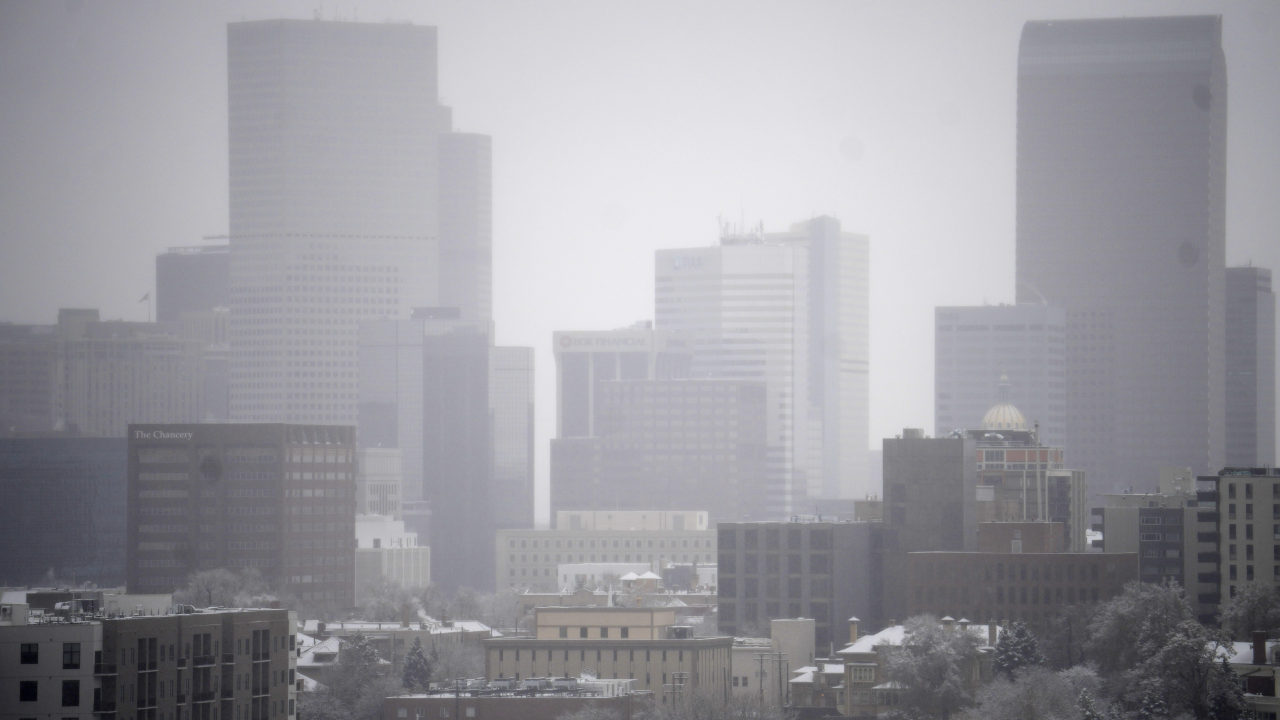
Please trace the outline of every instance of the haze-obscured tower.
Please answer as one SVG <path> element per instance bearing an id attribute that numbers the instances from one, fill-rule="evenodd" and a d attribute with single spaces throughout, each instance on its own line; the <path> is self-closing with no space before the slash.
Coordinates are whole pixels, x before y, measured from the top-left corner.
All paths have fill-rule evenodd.
<path id="1" fill-rule="evenodd" d="M 205 245 L 189 247 L 174 247 L 156 256 L 156 322 L 181 322 L 184 313 L 208 313 L 217 308 L 230 307 L 229 250 L 228 245 Z"/>
<path id="2" fill-rule="evenodd" d="M 1072 465 L 1088 470 L 1095 493 L 1152 480 L 1163 465 L 1215 468 L 1222 464 L 1224 440 L 1224 259 L 1227 83 L 1219 16 L 1029 22 L 1024 26 L 1019 53 L 1017 171 L 1017 302 L 1057 304 L 1067 312 L 1067 448 Z"/>
<path id="3" fill-rule="evenodd" d="M 381 317 L 407 318 L 410 308 L 438 304 L 439 134 L 445 119 L 437 103 L 436 28 L 405 25 L 269 19 L 228 25 L 231 297 L 233 320 L 232 414 L 237 420 L 354 423 L 357 416 L 357 323 Z"/>
<path id="4" fill-rule="evenodd" d="M 1226 269 L 1226 465 L 1234 467 L 1268 467 L 1275 463 L 1276 420 L 1275 295 L 1272 289 L 1270 270 L 1256 267 L 1239 267 Z"/>
<path id="5" fill-rule="evenodd" d="M 492 321 L 492 273 L 491 140 L 489 136 L 471 133 L 445 132 L 440 135 L 439 153 L 440 171 L 440 238 L 439 251 L 440 305 L 460 308 L 460 319 L 487 324 Z"/>

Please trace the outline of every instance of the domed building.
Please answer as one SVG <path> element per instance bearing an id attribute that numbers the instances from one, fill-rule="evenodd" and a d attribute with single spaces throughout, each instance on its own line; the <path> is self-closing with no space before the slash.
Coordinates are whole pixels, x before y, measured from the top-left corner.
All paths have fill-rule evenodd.
<path id="1" fill-rule="evenodd" d="M 1002 375 L 998 384 L 1000 402 L 988 410 L 983 419 L 982 430 L 1006 430 L 1027 431 L 1028 427 L 1024 416 L 1017 408 L 1009 402 L 1010 387 L 1011 385 L 1007 375 Z"/>

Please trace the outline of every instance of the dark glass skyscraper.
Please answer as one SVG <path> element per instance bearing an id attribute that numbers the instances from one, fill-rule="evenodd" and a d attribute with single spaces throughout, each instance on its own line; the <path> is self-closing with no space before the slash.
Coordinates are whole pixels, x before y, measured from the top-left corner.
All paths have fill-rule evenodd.
<path id="1" fill-rule="evenodd" d="M 184 312 L 208 312 L 218 307 L 230 307 L 229 248 L 225 244 L 189 247 L 174 247 L 156 257 L 156 322 L 180 322 Z"/>
<path id="2" fill-rule="evenodd" d="M 1218 467 L 1224 458 L 1224 239 L 1227 85 L 1219 16 L 1029 22 L 1024 26 L 1019 54 L 1017 168 L 1017 301 L 1060 305 L 1066 309 L 1067 463 L 1087 470 L 1095 493 L 1154 481 L 1161 466 Z"/>

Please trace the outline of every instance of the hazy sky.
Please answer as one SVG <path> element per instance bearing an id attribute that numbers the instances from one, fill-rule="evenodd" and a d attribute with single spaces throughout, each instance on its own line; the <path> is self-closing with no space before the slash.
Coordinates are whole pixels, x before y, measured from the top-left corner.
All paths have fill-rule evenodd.
<path id="1" fill-rule="evenodd" d="M 99 307 L 106 317 L 144 319 L 157 251 L 227 232 L 226 21 L 280 17 L 410 21 L 439 27 L 441 100 L 454 108 L 455 128 L 494 136 L 494 306 L 499 343 L 537 347 L 539 479 L 545 491 L 549 436 L 554 427 L 552 329 L 609 329 L 653 317 L 653 250 L 713 243 L 719 216 L 778 229 L 817 214 L 836 215 L 847 229 L 871 235 L 871 426 L 873 447 L 905 426 L 932 426 L 932 314 L 934 305 L 1013 301 L 1016 64 L 1020 27 L 1030 19 L 1222 13 L 1229 83 L 1228 261 L 1280 269 L 1280 4 L 1272 2 L 632 2 L 31 2 L 0 3 L 0 320 L 52 323 L 59 307 Z"/>

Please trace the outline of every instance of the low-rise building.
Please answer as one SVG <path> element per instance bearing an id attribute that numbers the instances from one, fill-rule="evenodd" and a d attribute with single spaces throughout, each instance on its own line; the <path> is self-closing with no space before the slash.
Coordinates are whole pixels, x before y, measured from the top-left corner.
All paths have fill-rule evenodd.
<path id="1" fill-rule="evenodd" d="M 851 643 L 835 654 L 844 662 L 843 694 L 837 706 L 843 715 L 851 717 L 878 716 L 898 708 L 903 702 L 901 687 L 889 680 L 884 669 L 885 651 L 902 645 L 906 638 L 906 628 L 900 624 L 889 626 L 875 634 L 860 635 L 858 618 L 851 618 L 849 622 Z M 978 658 L 966 668 L 966 681 L 972 687 L 990 681 L 993 677 L 994 648 L 1003 629 L 993 621 L 985 625 L 972 625 L 965 621 L 956 622 L 948 617 L 943 620 L 944 626 L 954 631 L 973 633 L 982 644 Z"/>
<path id="2" fill-rule="evenodd" d="M 620 682 L 566 678 L 544 679 L 527 687 L 497 689 L 487 686 L 483 689 L 468 687 L 454 691 L 443 690 L 428 694 L 397 696 L 384 699 L 382 720 L 405 720 L 411 718 L 486 718 L 490 720 L 554 720 L 586 711 L 594 711 L 617 720 L 631 720 L 641 708 L 640 696 L 628 690 L 617 691 L 611 686 Z"/>
<path id="3" fill-rule="evenodd" d="M 356 604 L 362 604 L 369 599 L 371 591 L 379 581 L 388 581 L 405 588 L 426 588 L 430 583 L 430 548 L 420 545 L 417 533 L 405 531 L 405 522 L 386 515 L 357 515 L 355 517 L 356 548 L 355 555 L 355 576 Z"/>
<path id="4" fill-rule="evenodd" d="M 788 703 L 790 682 L 798 669 L 815 663 L 815 622 L 810 617 L 789 619 L 775 619 L 770 622 L 770 638 L 735 638 L 732 653 L 732 671 L 731 692 L 734 697 L 760 699 L 768 706 L 778 706 Z"/>
<path id="5" fill-rule="evenodd" d="M 703 511 L 557 511 L 555 528 L 538 530 L 498 530 L 496 541 L 497 587 L 526 589 L 541 592 L 575 589 L 573 585 L 562 581 L 557 570 L 559 565 L 574 563 L 620 563 L 645 566 L 641 571 L 659 572 L 669 563 L 691 563 L 714 564 L 716 532 L 709 525 L 708 513 Z"/>
<path id="6" fill-rule="evenodd" d="M 104 615 L 31 615 L 25 603 L 0 606 L 0 682 L 6 690 L 0 701 L 0 718 L 42 717 L 147 720 L 178 718 L 194 720 L 290 718 L 296 716 L 296 619 L 291 611 L 277 609 L 199 610 L 187 606 L 169 614 L 111 617 Z"/>
<path id="7" fill-rule="evenodd" d="M 1053 553 L 1031 554 L 944 552 L 914 552 L 907 555 L 908 600 L 903 618 L 930 613 L 937 617 L 996 619 L 1009 622 L 1022 621 L 1033 627 L 1040 627 L 1052 617 L 1075 605 L 1096 605 L 1121 593 L 1123 585 L 1138 578 L 1138 557 L 1136 553 Z"/>
<path id="8" fill-rule="evenodd" d="M 688 627 L 675 625 L 676 610 L 667 608 L 558 607 L 536 609 L 534 636 L 493 638 L 484 641 L 486 676 L 489 680 L 578 676 L 587 673 L 602 679 L 632 679 L 637 690 L 659 693 L 681 685 L 685 691 L 702 689 L 729 697 L 732 637 L 692 637 Z"/>
<path id="9" fill-rule="evenodd" d="M 813 618 L 817 645 L 825 648 L 834 638 L 831 628 L 840 626 L 850 615 L 859 614 L 873 619 L 873 623 L 882 621 L 883 550 L 886 527 L 881 523 L 833 522 L 796 518 L 794 522 L 721 523 L 718 527 L 719 537 L 718 587 L 720 632 L 737 636 L 751 636 L 762 632 L 774 618 Z"/>
<path id="10" fill-rule="evenodd" d="M 392 672 L 399 672 L 405 655 L 417 639 L 429 652 L 433 645 L 450 644 L 476 644 L 494 635 L 493 629 L 478 621 L 442 621 L 413 617 L 396 622 L 356 621 L 323 622 L 313 619 L 304 622 L 301 631 L 318 643 L 332 637 L 343 639 L 359 634 L 363 635 L 377 651 L 381 658 L 391 663 Z M 323 658 L 316 658 L 316 662 L 323 662 Z"/>

